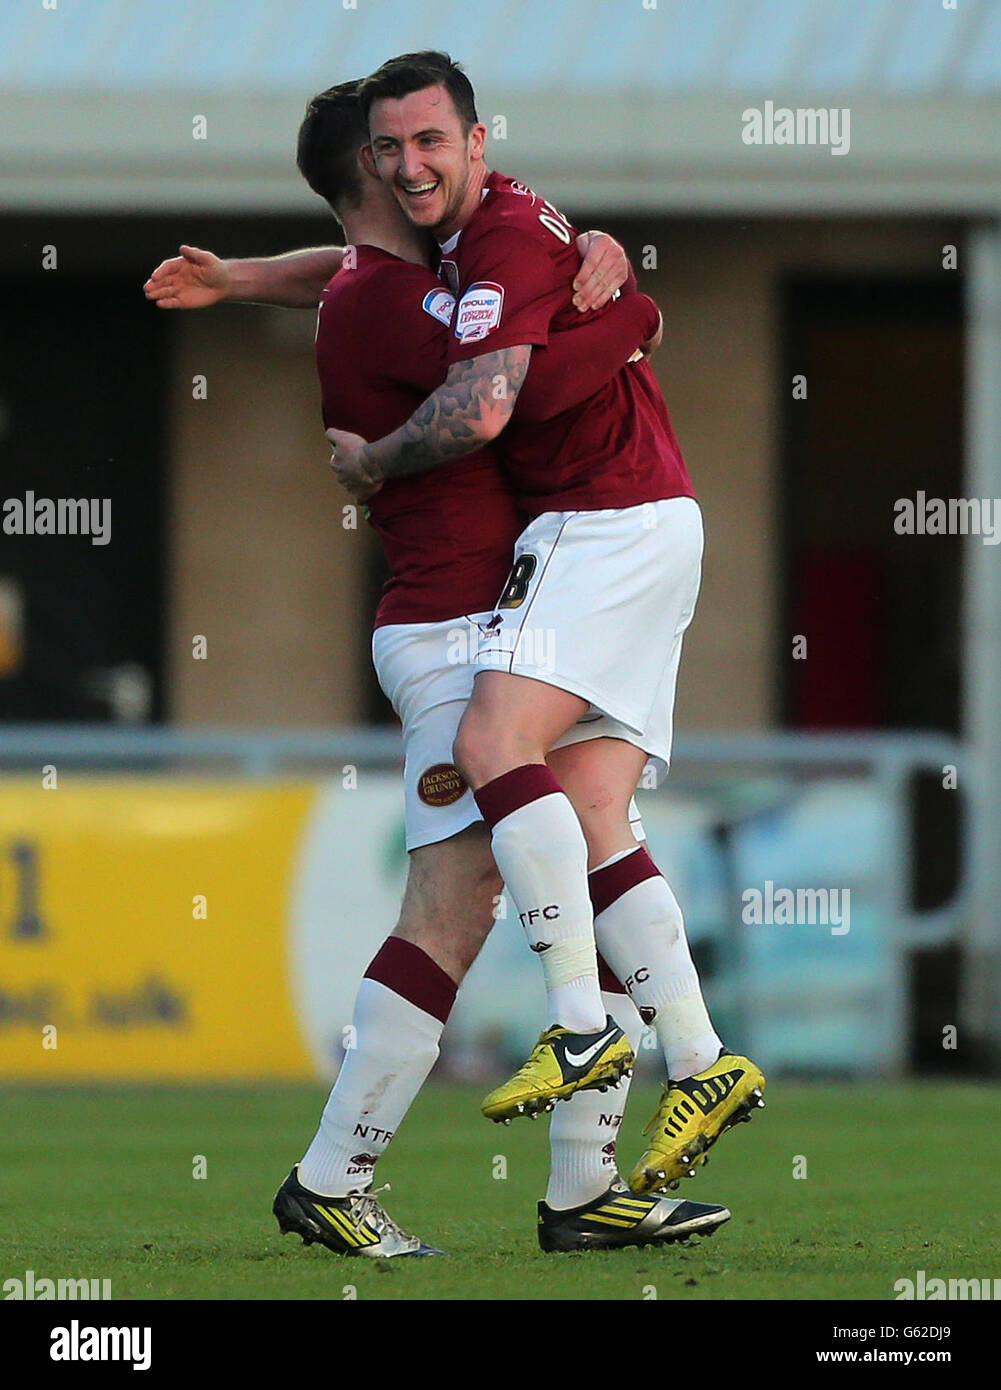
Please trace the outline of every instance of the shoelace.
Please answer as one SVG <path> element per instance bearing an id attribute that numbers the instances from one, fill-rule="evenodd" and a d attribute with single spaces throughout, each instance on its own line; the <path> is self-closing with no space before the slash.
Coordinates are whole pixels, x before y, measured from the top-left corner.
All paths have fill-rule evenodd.
<path id="1" fill-rule="evenodd" d="M 528 1058 L 517 1071 L 512 1078 L 512 1081 L 524 1075 L 530 1074 L 534 1064 L 541 1055 L 550 1040 L 545 1039 L 545 1034 L 533 1048 Z"/>
<path id="2" fill-rule="evenodd" d="M 377 1200 L 377 1194 L 391 1190 L 391 1185 L 387 1183 L 382 1186 L 365 1193 L 349 1194 L 351 1205 L 351 1218 L 360 1223 L 367 1221 L 382 1239 L 386 1236 L 394 1236 L 406 1244 L 416 1244 L 416 1237 L 409 1237 L 392 1219 Z"/>

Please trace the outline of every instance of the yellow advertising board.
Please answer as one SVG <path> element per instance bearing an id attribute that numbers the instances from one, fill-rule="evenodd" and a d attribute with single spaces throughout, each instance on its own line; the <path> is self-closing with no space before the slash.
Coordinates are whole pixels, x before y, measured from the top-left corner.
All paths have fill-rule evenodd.
<path id="1" fill-rule="evenodd" d="M 304 1077 L 316 1071 L 297 1020 L 288 971 L 286 913 L 300 839 L 316 795 L 316 784 L 284 782 L 263 785 L 142 778 L 60 777 L 58 789 L 44 789 L 41 778 L 8 778 L 0 786 L 0 1076 L 26 1079 Z"/>

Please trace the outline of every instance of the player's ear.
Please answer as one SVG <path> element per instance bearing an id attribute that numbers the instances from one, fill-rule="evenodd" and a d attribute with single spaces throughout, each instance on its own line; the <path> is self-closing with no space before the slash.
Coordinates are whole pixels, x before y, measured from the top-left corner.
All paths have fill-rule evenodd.
<path id="1" fill-rule="evenodd" d="M 366 144 L 360 147 L 359 154 L 359 159 L 364 170 L 372 177 L 378 178 L 379 176 L 374 157 L 374 153 L 370 144 Z"/>
<path id="2" fill-rule="evenodd" d="M 484 158 L 486 127 L 482 124 L 476 124 L 471 127 L 469 134 L 469 151 L 471 159 L 478 160 Z"/>

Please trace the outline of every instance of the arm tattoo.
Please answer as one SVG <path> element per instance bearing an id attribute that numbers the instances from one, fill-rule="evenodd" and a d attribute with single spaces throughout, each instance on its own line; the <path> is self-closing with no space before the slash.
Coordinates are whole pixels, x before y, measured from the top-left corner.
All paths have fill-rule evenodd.
<path id="1" fill-rule="evenodd" d="M 365 448 L 366 457 L 379 478 L 387 479 L 423 473 L 477 450 L 500 433 L 509 421 L 528 369 L 532 345 L 519 345 L 452 365 L 445 380 L 400 429 Z"/>

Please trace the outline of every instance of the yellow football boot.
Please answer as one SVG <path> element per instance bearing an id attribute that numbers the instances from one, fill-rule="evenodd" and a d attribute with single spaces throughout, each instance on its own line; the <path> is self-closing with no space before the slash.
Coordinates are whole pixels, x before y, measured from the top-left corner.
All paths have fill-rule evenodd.
<path id="1" fill-rule="evenodd" d="M 621 1077 L 630 1075 L 635 1059 L 627 1038 L 611 1017 L 606 1016 L 604 1029 L 589 1033 L 573 1032 L 557 1024 L 544 1031 L 526 1063 L 509 1081 L 489 1094 L 481 1105 L 483 1114 L 494 1121 L 508 1123 L 516 1116 L 527 1115 L 531 1118 L 552 1109 L 557 1101 L 568 1099 L 579 1090 L 616 1088 Z"/>
<path id="2" fill-rule="evenodd" d="M 694 1176 L 696 1167 L 706 1162 L 706 1153 L 725 1130 L 737 1123 L 749 1120 L 754 1109 L 764 1107 L 765 1078 L 759 1068 L 748 1059 L 722 1050 L 717 1060 L 710 1068 L 683 1081 L 670 1083 L 664 1089 L 658 1109 L 643 1132 L 651 1136 L 648 1147 L 630 1174 L 629 1185 L 634 1193 L 642 1194 L 676 1187 L 683 1176 Z"/>

